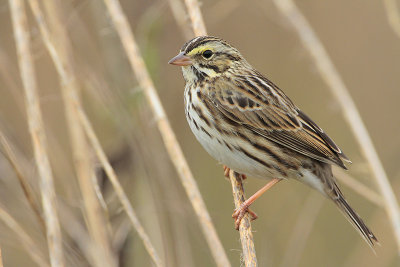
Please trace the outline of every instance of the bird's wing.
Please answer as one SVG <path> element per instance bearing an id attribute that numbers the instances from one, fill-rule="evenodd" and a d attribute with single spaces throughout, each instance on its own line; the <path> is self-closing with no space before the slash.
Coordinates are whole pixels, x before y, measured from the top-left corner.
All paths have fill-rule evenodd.
<path id="1" fill-rule="evenodd" d="M 268 139 L 302 154 L 323 162 L 334 164 L 346 169 L 342 159 L 350 162 L 341 150 L 325 132 L 317 125 L 304 113 L 296 107 L 286 95 L 277 87 L 271 82 L 265 78 L 258 76 L 250 79 L 239 79 L 234 81 L 235 88 L 232 88 L 232 84 L 219 85 L 215 85 L 214 90 L 210 90 L 207 94 L 206 101 L 215 108 L 219 110 L 226 118 L 251 130 L 251 131 Z"/>

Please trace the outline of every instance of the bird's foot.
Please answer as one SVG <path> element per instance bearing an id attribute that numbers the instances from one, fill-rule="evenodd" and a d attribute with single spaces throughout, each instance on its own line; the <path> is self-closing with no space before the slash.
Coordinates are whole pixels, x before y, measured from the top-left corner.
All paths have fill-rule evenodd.
<path id="1" fill-rule="evenodd" d="M 249 213 L 251 218 L 249 219 L 252 221 L 258 218 L 257 214 L 251 210 L 250 211 L 249 206 L 245 201 L 237 210 L 236 208 L 234 212 L 231 217 L 235 219 L 235 229 L 238 230 L 241 222 L 247 211 Z"/>

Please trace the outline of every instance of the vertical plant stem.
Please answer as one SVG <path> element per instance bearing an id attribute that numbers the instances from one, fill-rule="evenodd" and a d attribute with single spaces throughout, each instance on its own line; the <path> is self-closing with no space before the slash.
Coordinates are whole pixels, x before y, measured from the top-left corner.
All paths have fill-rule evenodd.
<path id="1" fill-rule="evenodd" d="M 47 152 L 47 144 L 45 132 L 43 124 L 39 101 L 32 57 L 30 50 L 29 33 L 23 0 L 9 0 L 10 6 L 18 57 L 18 61 L 22 80 L 25 93 L 27 113 L 30 134 L 32 139 L 32 143 L 37 167 L 39 172 L 40 182 L 40 188 L 44 215 L 46 226 L 47 239 L 51 264 L 53 266 L 64 266 L 62 239 L 59 221 L 56 208 L 56 196 L 53 181 L 53 177 Z"/>
<path id="2" fill-rule="evenodd" d="M 192 29 L 189 26 L 187 22 L 187 16 L 185 8 L 182 3 L 181 0 L 168 0 L 168 2 L 174 17 L 183 34 L 186 40 L 192 37 L 193 35 Z"/>
<path id="3" fill-rule="evenodd" d="M 384 206 L 392 225 L 399 252 L 400 250 L 400 209 L 394 193 L 384 169 L 367 130 L 354 102 L 349 92 L 329 57 L 321 42 L 306 19 L 297 7 L 292 0 L 274 0 L 275 4 L 282 13 L 286 17 L 298 34 L 304 46 L 308 51 L 312 57 L 322 77 L 328 85 L 340 104 L 345 117 L 354 135 L 355 135 L 361 149 L 374 175 L 377 184 L 384 201 Z"/>
<path id="4" fill-rule="evenodd" d="M 112 167 L 107 158 L 91 125 L 89 120 L 83 110 L 81 106 L 76 105 L 77 112 L 80 120 L 89 139 L 109 179 L 113 186 L 115 191 L 123 206 L 134 228 L 137 232 L 142 240 L 146 249 L 151 257 L 156 266 L 160 267 L 164 265 L 161 260 L 156 251 L 144 229 L 137 217 L 130 203 L 128 198 L 125 193 Z"/>
<path id="5" fill-rule="evenodd" d="M 44 23 L 43 15 L 41 13 L 35 0 L 32 0 L 31 5 L 33 11 L 37 21 L 38 21 L 42 36 L 47 47 L 56 65 L 57 70 L 63 82 L 74 80 L 76 79 L 72 72 L 63 61 L 63 59 L 60 54 L 57 50 L 53 41 L 50 36 L 50 32 Z M 73 88 L 75 93 L 71 92 L 71 94 L 67 95 L 68 100 L 67 102 L 70 114 L 70 116 L 75 116 L 73 121 L 75 129 L 79 124 L 80 131 L 79 134 L 84 134 L 84 129 L 86 125 L 81 126 L 82 120 L 81 121 L 82 114 L 80 114 L 81 110 L 82 110 L 81 103 L 76 93 L 77 89 Z M 125 208 L 129 206 L 132 212 L 126 209 L 129 217 L 132 218 L 131 214 L 133 211 L 126 196 L 125 195 L 125 199 L 120 200 Z M 113 185 L 118 184 L 120 189 L 122 188 L 114 175 Z M 90 190 L 93 198 L 96 193 L 94 185 Z M 86 182 L 89 183 L 91 177 L 87 177 Z M 83 139 L 86 137 L 80 135 L 78 139 Z M 93 137 L 94 133 L 92 133 L 90 140 L 93 141 Z M 83 186 L 86 188 L 90 186 L 90 184 Z M 152 253 L 159 259 L 156 253 Z M 163 266 L 161 263 L 156 265 L 159 266 Z M 76 135 L 76 133 L 72 133 L 71 136 Z M 88 208 L 93 205 L 94 204 L 89 204 Z M 93 199 L 88 202 L 92 202 L 96 199 Z M 149 247 L 154 248 L 150 243 Z M 155 260 L 158 264 L 160 260 Z M 63 93 L 67 94 L 66 89 Z M 70 118 L 70 124 L 71 123 L 72 118 Z M 117 195 L 121 195 L 119 191 Z M 83 121 L 87 124 L 89 122 Z M 100 209 L 100 203 L 98 203 L 99 207 Z M 106 167 L 105 170 L 109 170 Z M 140 232 L 140 229 L 137 231 Z M 134 227 L 137 225 L 133 225 Z M 107 265 L 106 263 L 103 264 Z"/>
<path id="6" fill-rule="evenodd" d="M 199 219 L 201 228 L 205 237 L 212 254 L 218 266 L 230 266 L 227 256 L 219 239 L 196 183 L 173 131 L 166 116 L 165 112 L 142 58 L 130 27 L 118 1 L 116 0 L 104 0 L 115 28 L 120 37 L 129 61 L 137 79 L 154 113 L 158 128 L 160 132 L 169 155 L 177 171 L 191 203 Z"/>
<path id="7" fill-rule="evenodd" d="M 94 171 L 94 167 L 90 159 L 91 158 L 90 149 L 81 126 L 79 122 L 79 118 L 74 110 L 74 102 L 80 102 L 79 93 L 79 88 L 74 71 L 70 53 L 71 45 L 60 20 L 60 15 L 52 0 L 43 2 L 47 11 L 48 18 L 52 27 L 52 32 L 48 27 L 40 9 L 39 4 L 37 0 L 31 0 L 29 2 L 39 27 L 44 42 L 54 62 L 61 81 L 61 87 L 68 122 L 75 166 L 83 200 L 90 236 L 95 243 L 99 250 L 98 256 L 102 258 L 103 266 L 116 266 L 116 258 L 111 248 L 106 218 L 100 203 L 97 197 L 94 182 L 97 182 Z"/>
<path id="8" fill-rule="evenodd" d="M 202 14 L 200 10 L 199 3 L 197 0 L 185 0 L 185 2 L 187 9 L 188 10 L 190 19 L 192 23 L 192 28 L 196 36 L 206 35 L 207 33 L 204 21 L 202 17 Z"/>
<path id="9" fill-rule="evenodd" d="M 246 267 L 253 267 L 257 266 L 256 250 L 255 249 L 252 231 L 251 225 L 251 221 L 250 217 L 247 212 L 241 221 L 239 227 L 240 239 L 242 247 L 243 260 Z M 236 209 L 240 208 L 245 199 L 244 191 L 242 183 L 242 175 L 241 175 L 231 170 L 230 169 L 229 176 L 232 186 L 233 196 Z"/>
<path id="10" fill-rule="evenodd" d="M 256 254 L 253 237 L 251 230 L 251 221 L 247 212 L 239 227 L 240 236 L 240 240 L 242 245 L 243 258 L 246 266 L 257 266 L 257 261 Z M 186 6 L 188 10 L 190 18 L 192 22 L 192 27 L 194 32 L 196 36 L 207 35 L 205 26 L 199 6 L 198 0 L 185 0 Z M 244 190 L 242 182 L 240 175 L 230 170 L 229 175 L 231 181 L 234 199 L 235 204 L 236 208 L 240 207 L 245 200 L 244 195 Z"/>

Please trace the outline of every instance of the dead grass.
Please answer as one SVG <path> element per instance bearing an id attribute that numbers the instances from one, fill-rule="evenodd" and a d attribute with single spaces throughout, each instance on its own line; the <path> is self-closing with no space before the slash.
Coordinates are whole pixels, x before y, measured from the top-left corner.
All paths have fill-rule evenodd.
<path id="1" fill-rule="evenodd" d="M 182 103 L 181 90 L 165 92 L 173 87 L 184 88 L 179 76 L 171 83 L 165 58 L 172 57 L 182 43 L 194 35 L 206 35 L 206 26 L 218 35 L 218 25 L 227 31 L 232 26 L 224 22 L 237 15 L 238 9 L 242 7 L 248 31 L 252 16 L 245 15 L 248 5 L 236 0 L 229 8 L 223 9 L 230 1 L 200 4 L 194 0 L 169 0 L 170 13 L 165 2 L 131 1 L 32 1 L 9 0 L 9 6 L 0 10 L 10 15 L 2 17 L 1 30 L 5 37 L 0 45 L 0 139 L 2 156 L 0 160 L 0 266 L 26 266 L 33 263 L 39 266 L 223 266 L 238 265 L 242 257 L 244 266 L 257 266 L 256 246 L 260 265 L 267 261 L 274 265 L 314 264 L 317 259 L 308 256 L 310 250 L 321 255 L 348 255 L 348 265 L 373 263 L 360 240 L 355 248 L 347 247 L 343 250 L 320 238 L 331 233 L 317 224 L 322 210 L 312 194 L 298 212 L 295 203 L 288 207 L 286 194 L 294 194 L 290 189 L 275 200 L 265 196 L 255 207 L 258 212 L 275 210 L 274 216 L 264 215 L 251 226 L 246 215 L 238 235 L 231 220 L 232 202 L 224 190 L 230 187 L 223 180 L 222 168 L 218 166 L 215 176 L 210 174 L 214 165 L 204 162 L 201 152 L 184 128 L 182 110 L 177 113 L 170 107 Z M 387 188 L 378 194 L 366 180 L 359 182 L 357 173 L 338 173 L 338 177 L 370 209 L 376 208 L 372 229 L 381 229 L 386 245 L 394 240 L 380 209 L 383 205 L 396 218 L 395 200 L 386 190 L 390 185 L 381 178 L 380 188 Z M 395 261 L 396 251 L 389 246 L 380 257 L 386 266 Z M 244 200 L 243 185 L 233 183 L 235 206 Z M 366 154 L 371 162 L 376 162 L 370 139 Z M 388 8 L 387 13 L 395 30 L 396 17 L 393 8 Z M 382 166 L 375 164 L 375 174 L 385 175 Z M 233 36 L 246 36 L 238 26 Z M 348 229 L 333 225 L 338 235 Z M 296 202 L 303 193 L 297 192 L 290 200 Z M 195 182 L 188 161 L 198 177 Z M 287 218 L 296 218 L 297 211 L 297 219 L 290 225 Z M 355 116 L 354 106 L 347 117 Z M 246 187 L 253 189 L 250 177 Z M 280 205 L 268 205 L 274 201 Z"/>

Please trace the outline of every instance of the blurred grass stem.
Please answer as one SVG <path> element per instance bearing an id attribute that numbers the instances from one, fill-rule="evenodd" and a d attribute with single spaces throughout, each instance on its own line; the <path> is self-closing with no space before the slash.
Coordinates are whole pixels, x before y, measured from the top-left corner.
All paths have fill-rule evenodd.
<path id="1" fill-rule="evenodd" d="M 97 155 L 109 179 L 113 186 L 115 191 L 127 214 L 134 228 L 137 232 L 142 240 L 147 251 L 151 257 L 154 262 L 156 266 L 164 266 L 154 247 L 151 243 L 149 238 L 140 222 L 137 217 L 117 177 L 114 170 L 108 160 L 105 153 L 102 148 L 89 120 L 80 105 L 76 105 L 77 112 L 80 120 L 84 128 L 89 140 Z"/>
<path id="2" fill-rule="evenodd" d="M 45 45 L 49 51 L 60 77 L 62 93 L 67 119 L 75 166 L 83 200 L 88 227 L 91 238 L 95 241 L 96 246 L 99 250 L 98 255 L 102 260 L 102 266 L 116 266 L 116 258 L 112 251 L 107 224 L 107 220 L 96 194 L 95 187 L 93 183 L 97 181 L 95 176 L 94 167 L 91 161 L 90 150 L 83 131 L 76 113 L 74 110 L 74 102 L 79 102 L 79 94 L 78 83 L 76 78 L 71 60 L 69 40 L 60 20 L 61 15 L 57 7 L 55 7 L 53 1 L 47 1 L 43 2 L 47 15 L 47 19 L 50 23 L 46 25 L 46 20 L 41 12 L 38 0 L 29 1 Z M 51 31 L 47 25 L 51 25 Z"/>
<path id="3" fill-rule="evenodd" d="M 199 5 L 199 2 L 196 0 L 185 0 L 185 2 L 189 15 L 191 22 L 192 29 L 196 36 L 200 36 L 208 34 L 207 33 L 204 21 L 202 15 Z"/>
<path id="4" fill-rule="evenodd" d="M 171 160 L 177 171 L 188 196 L 199 220 L 200 225 L 211 252 L 218 266 L 231 266 L 217 234 L 196 183 L 174 133 L 170 125 L 158 95 L 141 56 L 128 22 L 117 0 L 104 0 L 115 28 L 120 37 L 130 63 L 133 70 L 140 85 L 143 89 L 150 106 L 154 113 L 156 122 Z"/>
<path id="5" fill-rule="evenodd" d="M 385 204 L 384 207 L 392 225 L 399 252 L 400 252 L 400 213 L 399 206 L 394 193 L 384 169 L 367 130 L 354 102 L 349 92 L 329 57 L 321 42 L 310 25 L 292 0 L 274 0 L 275 4 L 282 13 L 286 17 L 298 34 L 304 46 L 311 55 L 322 77 L 328 85 L 340 104 L 346 119 L 357 140 L 364 155 L 373 173 L 380 192 Z"/>
<path id="6" fill-rule="evenodd" d="M 53 177 L 47 152 L 47 142 L 40 107 L 36 81 L 32 56 L 30 50 L 30 40 L 26 14 L 23 0 L 9 0 L 13 25 L 15 41 L 17 49 L 19 67 L 25 93 L 25 97 L 29 130 L 32 140 L 33 149 L 37 167 L 39 172 L 40 188 L 42 199 L 44 217 L 46 224 L 47 239 L 51 264 L 53 266 L 64 266 L 62 239 L 59 221 L 56 208 L 56 196 L 54 186 Z"/>
<path id="7" fill-rule="evenodd" d="M 400 11 L 397 5 L 397 4 L 396 0 L 383 0 L 389 24 L 397 36 L 400 38 Z"/>
<path id="8" fill-rule="evenodd" d="M 351 176 L 344 170 L 336 168 L 334 172 L 335 178 L 336 178 L 343 184 L 347 186 L 366 199 L 378 206 L 383 207 L 384 207 L 384 205 L 383 198 L 377 193 L 353 177 Z"/>
<path id="9" fill-rule="evenodd" d="M 185 39 L 190 39 L 193 35 L 192 30 L 189 26 L 187 22 L 187 14 L 184 6 L 181 1 L 182 0 L 168 0 L 168 2 L 172 12 L 177 24 L 180 28 L 183 33 Z"/>

